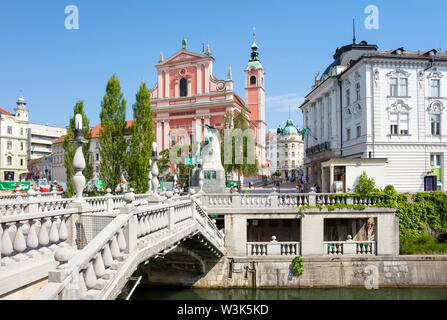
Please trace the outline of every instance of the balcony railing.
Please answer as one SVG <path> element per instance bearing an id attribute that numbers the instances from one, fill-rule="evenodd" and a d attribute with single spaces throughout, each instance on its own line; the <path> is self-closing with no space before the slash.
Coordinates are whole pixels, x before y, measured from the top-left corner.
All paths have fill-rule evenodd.
<path id="1" fill-rule="evenodd" d="M 247 242 L 247 253 L 246 251 L 247 256 L 294 256 L 301 255 L 301 251 L 300 242 L 282 242 L 273 241 L 269 242 Z"/>
<path id="2" fill-rule="evenodd" d="M 322 244 L 324 244 L 324 255 L 334 256 L 343 255 L 376 255 L 376 241 L 326 241 Z"/>

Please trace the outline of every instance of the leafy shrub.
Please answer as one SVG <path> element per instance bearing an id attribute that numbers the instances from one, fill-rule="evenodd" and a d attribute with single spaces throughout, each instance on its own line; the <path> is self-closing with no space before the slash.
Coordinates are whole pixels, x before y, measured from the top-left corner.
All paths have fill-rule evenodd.
<path id="1" fill-rule="evenodd" d="M 363 171 L 359 178 L 357 183 L 355 187 L 355 192 L 360 194 L 365 195 L 378 190 L 375 185 L 375 182 L 373 178 L 369 178 L 366 173 L 367 172 Z"/>
<path id="2" fill-rule="evenodd" d="M 440 243 L 434 238 L 426 234 L 423 234 L 415 237 L 411 236 L 407 236 L 401 237 L 400 242 L 400 254 L 442 254 L 447 253 L 447 243 Z"/>
<path id="3" fill-rule="evenodd" d="M 296 256 L 292 261 L 294 273 L 295 275 L 299 275 L 303 274 L 304 270 L 304 259 L 300 256 Z"/>

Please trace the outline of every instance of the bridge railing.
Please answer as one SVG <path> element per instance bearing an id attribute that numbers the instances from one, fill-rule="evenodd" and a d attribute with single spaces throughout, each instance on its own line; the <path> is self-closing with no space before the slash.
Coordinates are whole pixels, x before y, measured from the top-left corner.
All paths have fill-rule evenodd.
<path id="1" fill-rule="evenodd" d="M 385 201 L 384 197 L 376 197 L 349 195 L 336 193 L 282 193 L 273 192 L 267 193 L 246 194 L 242 193 L 220 194 L 215 193 L 202 195 L 202 203 L 205 208 L 251 208 L 255 207 L 278 208 L 290 208 L 299 207 L 305 205 L 332 205 L 337 203 L 354 204 L 362 204 L 369 205 Z"/>
<path id="2" fill-rule="evenodd" d="M 127 204 L 120 209 L 120 213 L 95 237 L 88 243 L 86 247 L 71 258 L 66 260 L 59 260 L 61 263 L 56 270 L 49 271 L 48 283 L 31 299 L 39 300 L 44 299 L 95 299 L 110 282 L 124 261 L 127 256 L 146 246 L 150 246 L 154 239 L 160 240 L 173 234 L 184 227 L 190 226 L 196 221 L 216 244 L 217 247 L 223 248 L 224 242 L 223 235 L 200 206 L 193 198 L 183 200 L 179 197 L 173 198 L 164 204 L 134 206 L 135 197 L 123 197 Z"/>
<path id="3" fill-rule="evenodd" d="M 0 203 L 11 201 L 24 200 L 30 196 L 31 195 L 29 193 L 25 193 L 17 192 L 18 193 L 4 194 L 5 193 L 0 194 Z M 48 198 L 62 198 L 63 192 L 43 192 L 35 191 L 35 192 L 31 194 L 33 196 L 35 195 L 39 197 Z"/>
<path id="4" fill-rule="evenodd" d="M 71 217 L 79 211 L 75 208 L 73 209 L 63 209 L 56 211 L 28 213 L 17 215 L 0 216 L 0 295 L 7 293 L 31 282 L 39 280 L 43 277 L 45 277 L 47 272 L 44 268 L 55 264 L 54 253 L 58 248 L 65 248 L 70 247 L 69 243 L 73 235 Z"/>

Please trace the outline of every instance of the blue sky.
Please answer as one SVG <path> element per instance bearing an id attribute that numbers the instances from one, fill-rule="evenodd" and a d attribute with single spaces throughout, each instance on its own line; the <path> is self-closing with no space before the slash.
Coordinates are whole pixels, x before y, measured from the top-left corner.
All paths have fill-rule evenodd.
<path id="1" fill-rule="evenodd" d="M 188 50 L 201 52 L 202 42 L 209 43 L 214 59 L 214 74 L 219 78 L 225 78 L 229 63 L 232 67 L 235 91 L 244 98 L 243 70 L 248 62 L 252 40 L 252 27 L 256 26 L 256 41 L 259 47 L 260 59 L 266 71 L 266 121 L 269 128 L 276 128 L 279 124 L 284 125 L 289 115 L 301 127 L 302 119 L 297 107 L 309 91 L 317 71 L 321 73 L 331 61 L 336 48 L 352 42 L 352 18 L 356 20 L 357 40 L 377 44 L 380 49 L 394 49 L 402 46 L 406 49 L 447 49 L 446 21 L 447 2 L 440 0 L 415 1 L 409 0 L 379 1 L 370 0 L 320 1 L 272 1 L 197 1 L 99 0 L 81 1 L 69 0 L 21 1 L 17 0 L 0 2 L 0 107 L 12 112 L 21 89 L 29 105 L 31 122 L 59 126 L 66 126 L 76 100 L 84 100 L 91 125 L 99 123 L 100 105 L 107 81 L 113 73 L 118 76 L 127 104 L 127 119 L 132 119 L 132 105 L 142 77 L 152 87 L 156 81 L 156 65 L 161 50 L 166 58 L 181 48 L 181 40 L 184 35 L 188 42 Z M 76 5 L 79 10 L 79 30 L 66 30 L 64 24 L 66 16 L 64 10 L 67 5 Z M 364 22 L 367 16 L 364 11 L 367 5 L 376 5 L 379 10 L 379 29 L 365 29 Z"/>

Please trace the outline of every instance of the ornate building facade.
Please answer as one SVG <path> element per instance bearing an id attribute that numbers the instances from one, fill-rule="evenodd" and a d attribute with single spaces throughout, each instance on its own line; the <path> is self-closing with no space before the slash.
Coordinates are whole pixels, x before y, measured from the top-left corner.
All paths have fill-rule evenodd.
<path id="1" fill-rule="evenodd" d="M 275 131 L 271 129 L 266 136 L 266 157 L 268 160 L 269 173 L 272 174 L 277 170 L 281 171 L 281 177 L 286 180 L 295 181 L 301 176 L 303 172 L 304 144 L 300 133 L 293 123 L 292 119 L 288 119 L 284 128 L 280 127 Z"/>
<path id="2" fill-rule="evenodd" d="M 21 95 L 17 102 L 17 106 L 14 108 L 15 114 L 9 112 L 0 108 L 0 181 L 25 181 L 27 174 L 28 129 L 28 123 L 29 111 L 26 107 L 27 103 Z"/>
<path id="3" fill-rule="evenodd" d="M 203 125 L 208 124 L 220 129 L 224 128 L 224 119 L 227 112 L 245 110 L 256 141 L 256 155 L 260 166 L 265 166 L 265 127 L 264 70 L 258 58 L 257 45 L 253 41 L 251 57 L 245 70 L 245 101 L 234 92 L 231 66 L 229 66 L 226 79 L 222 80 L 213 75 L 213 64 L 215 60 L 212 56 L 208 44 L 205 52 L 199 53 L 188 51 L 186 40 L 182 40 L 182 49 L 165 60 L 161 53 L 159 62 L 156 66 L 158 78 L 157 84 L 151 91 L 151 106 L 154 111 L 154 116 L 156 140 L 160 150 L 170 148 L 173 143 L 180 144 L 190 144 L 203 141 L 206 129 Z"/>
<path id="4" fill-rule="evenodd" d="M 381 185 L 393 184 L 399 192 L 415 192 L 424 190 L 424 177 L 436 174 L 438 189 L 446 190 L 445 168 L 447 163 L 447 118 L 446 114 L 447 94 L 447 53 L 435 50 L 378 50 L 377 46 L 364 41 L 337 48 L 334 59 L 320 78 L 316 77 L 314 86 L 300 107 L 303 113 L 304 127 L 309 133 L 305 139 L 305 160 L 306 174 L 310 185 L 317 183 L 321 185 L 323 191 L 334 191 L 334 182 L 339 182 L 347 192 L 355 177 L 349 177 L 348 168 L 361 167 L 370 168 L 382 165 L 381 169 L 376 169 L 376 180 L 381 181 Z M 344 159 L 357 159 L 354 164 L 342 163 Z"/>

